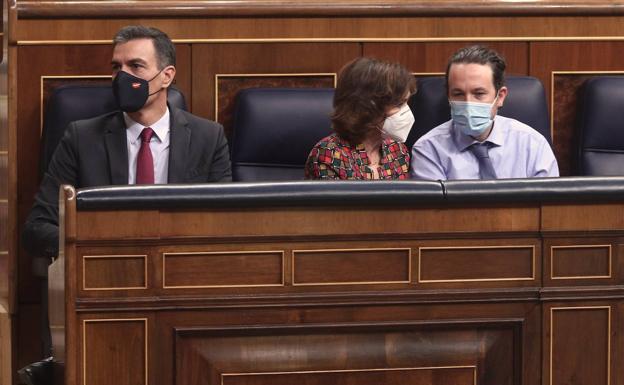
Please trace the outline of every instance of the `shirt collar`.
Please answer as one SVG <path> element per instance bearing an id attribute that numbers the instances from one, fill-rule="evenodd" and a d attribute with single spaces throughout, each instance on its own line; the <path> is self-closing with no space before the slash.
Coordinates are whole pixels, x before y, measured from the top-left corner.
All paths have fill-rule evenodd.
<path id="1" fill-rule="evenodd" d="M 170 129 L 170 114 L 168 106 L 163 116 L 156 122 L 150 126 L 154 132 L 159 141 L 163 141 L 168 133 Z M 136 122 L 125 112 L 123 112 L 124 119 L 125 123 L 127 129 L 130 134 L 131 142 L 134 143 L 138 140 L 142 131 L 146 127 L 141 124 Z"/>
<path id="2" fill-rule="evenodd" d="M 496 115 L 493 120 L 493 126 L 489 136 L 483 141 L 491 143 L 495 146 L 502 146 L 504 142 L 505 136 L 505 128 L 500 119 L 498 119 L 498 115 Z M 462 133 L 458 130 L 455 130 L 453 126 L 453 122 L 451 119 L 451 129 L 452 133 L 456 146 L 460 151 L 464 151 L 473 144 L 479 142 L 470 136 Z"/>

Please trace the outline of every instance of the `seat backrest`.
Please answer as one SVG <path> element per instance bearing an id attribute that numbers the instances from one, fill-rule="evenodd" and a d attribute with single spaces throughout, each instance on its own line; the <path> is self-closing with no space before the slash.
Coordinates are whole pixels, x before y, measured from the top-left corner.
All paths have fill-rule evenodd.
<path id="1" fill-rule="evenodd" d="M 545 92 L 542 84 L 539 79 L 527 76 L 506 76 L 506 85 L 509 91 L 503 107 L 499 109 L 498 114 L 518 120 L 530 126 L 539 132 L 551 143 L 550 124 Z M 418 92 L 410 98 L 409 104 L 414 114 L 415 122 L 405 144 L 410 148 L 415 141 L 430 130 L 450 119 L 450 113 L 444 76 L 438 77 L 427 77 L 418 79 Z"/>
<path id="2" fill-rule="evenodd" d="M 42 136 L 41 161 L 40 162 L 41 172 L 45 172 L 52 156 L 69 123 L 73 121 L 95 117 L 118 109 L 112 90 L 111 85 L 65 85 L 55 88 L 48 100 L 45 113 Z M 168 101 L 170 105 L 186 110 L 186 105 L 184 97 L 180 91 L 170 86 L 168 90 Z"/>
<path id="3" fill-rule="evenodd" d="M 594 175 L 599 176 L 624 175 L 624 129 L 622 125 L 624 121 L 624 77 L 610 76 L 587 79 L 580 90 L 576 121 L 577 125 L 578 151 L 578 166 L 580 175 Z"/>
<path id="4" fill-rule="evenodd" d="M 333 108 L 333 98 L 334 90 L 329 88 L 251 88 L 240 91 L 237 97 L 234 115 L 233 135 L 231 142 L 233 180 L 240 181 L 297 180 L 304 178 L 304 167 L 308 154 L 316 143 L 331 132 L 330 114 Z"/>

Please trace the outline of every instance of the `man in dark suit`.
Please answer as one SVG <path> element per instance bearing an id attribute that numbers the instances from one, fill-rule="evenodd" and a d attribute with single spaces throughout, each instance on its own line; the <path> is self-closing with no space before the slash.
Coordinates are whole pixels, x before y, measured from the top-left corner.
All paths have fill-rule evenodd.
<path id="1" fill-rule="evenodd" d="M 22 235 L 22 245 L 33 256 L 47 259 L 48 264 L 57 255 L 59 243 L 58 198 L 60 184 L 69 184 L 78 188 L 91 186 L 162 183 L 198 183 L 231 181 L 231 170 L 228 146 L 222 126 L 216 123 L 196 116 L 167 104 L 167 89 L 173 82 L 175 75 L 175 48 L 167 35 L 157 29 L 140 26 L 130 26 L 121 29 L 113 39 L 112 71 L 113 75 L 113 92 L 121 110 L 90 119 L 71 122 L 52 157 L 49 167 L 44 176 Z M 51 359 L 28 365 L 19 371 L 21 383 L 29 384 L 51 384 Z M 44 355 L 50 355 L 49 332 L 46 316 L 43 320 L 42 332 Z M 44 280 L 43 296 L 47 295 L 47 284 Z M 47 314 L 45 298 L 42 311 Z"/>
<path id="2" fill-rule="evenodd" d="M 231 181 L 229 152 L 222 126 L 214 122 L 200 118 L 182 110 L 167 105 L 167 89 L 172 83 L 175 76 L 175 48 L 167 35 L 157 29 L 139 26 L 129 26 L 119 31 L 114 38 L 112 64 L 113 88 L 120 110 L 91 119 L 74 122 L 70 124 L 56 150 L 44 176 L 32 210 L 27 220 L 23 235 L 23 245 L 33 256 L 51 258 L 58 254 L 58 193 L 60 184 L 70 184 L 76 187 L 146 183 L 197 183 Z M 147 130 L 151 131 L 149 139 L 144 136 Z"/>

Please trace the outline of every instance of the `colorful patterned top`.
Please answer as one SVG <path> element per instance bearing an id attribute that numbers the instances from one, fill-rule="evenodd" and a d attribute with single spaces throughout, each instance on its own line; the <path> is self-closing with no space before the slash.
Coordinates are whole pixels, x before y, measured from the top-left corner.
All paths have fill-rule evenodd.
<path id="1" fill-rule="evenodd" d="M 354 146 L 334 133 L 320 140 L 311 151 L 305 164 L 305 179 L 373 179 L 373 170 L 369 167 L 370 162 L 363 144 Z M 409 152 L 405 144 L 397 142 L 391 139 L 383 139 L 381 146 L 381 154 L 380 163 L 377 170 L 380 179 L 409 179 L 408 167 L 410 163 Z"/>

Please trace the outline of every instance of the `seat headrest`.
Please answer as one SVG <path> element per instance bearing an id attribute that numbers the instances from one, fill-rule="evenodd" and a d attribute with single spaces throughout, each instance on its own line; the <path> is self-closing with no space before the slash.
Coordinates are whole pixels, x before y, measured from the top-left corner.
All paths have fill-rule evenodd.
<path id="1" fill-rule="evenodd" d="M 609 76 L 588 79 L 581 88 L 580 93 L 577 116 L 577 126 L 579 142 L 579 170 L 581 175 L 624 175 L 624 130 L 621 126 L 624 119 L 624 77 Z"/>
<path id="2" fill-rule="evenodd" d="M 545 93 L 543 86 L 539 79 L 527 76 L 507 76 L 506 85 L 509 91 L 503 107 L 499 109 L 498 113 L 503 116 L 518 120 L 530 126 L 542 134 L 551 143 L 549 116 Z M 450 119 L 450 109 L 446 90 L 445 77 L 439 77 L 426 77 L 418 80 L 418 92 L 410 98 L 408 103 L 414 114 L 415 121 L 406 144 L 410 148 L 415 141 L 430 130 Z"/>
<path id="3" fill-rule="evenodd" d="M 48 100 L 45 113 L 42 137 L 41 168 L 42 172 L 46 170 L 53 153 L 63 135 L 68 124 L 73 121 L 92 118 L 118 109 L 112 90 L 111 85 L 65 85 L 55 88 Z M 180 91 L 170 86 L 168 90 L 168 103 L 172 106 L 186 110 L 186 105 L 184 97 Z"/>
<path id="4" fill-rule="evenodd" d="M 231 143 L 233 179 L 237 181 L 303 179 L 304 175 L 303 168 L 309 152 L 317 142 L 331 132 L 330 114 L 332 111 L 334 90 L 325 88 L 320 89 L 284 88 L 252 88 L 243 90 L 237 96 L 234 115 L 233 135 Z"/>

